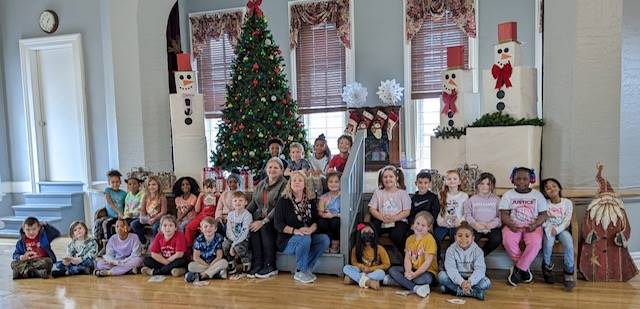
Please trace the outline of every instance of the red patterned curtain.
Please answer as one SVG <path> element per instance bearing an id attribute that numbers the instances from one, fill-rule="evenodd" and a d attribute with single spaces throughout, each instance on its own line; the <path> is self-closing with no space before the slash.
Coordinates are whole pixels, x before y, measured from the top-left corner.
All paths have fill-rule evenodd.
<path id="1" fill-rule="evenodd" d="M 296 48 L 298 41 L 298 34 L 304 25 L 316 25 L 326 23 L 335 23 L 337 31 L 337 35 L 340 39 L 343 45 L 347 48 L 351 48 L 350 38 L 351 36 L 351 27 L 349 15 L 349 0 L 331 0 L 326 1 L 297 4 L 291 6 L 290 33 L 290 48 Z"/>
<path id="2" fill-rule="evenodd" d="M 226 33 L 228 36 L 232 45 L 236 45 L 241 34 L 243 15 L 242 11 L 237 11 L 233 12 L 227 12 L 215 14 L 204 14 L 190 17 L 192 36 L 192 51 L 194 58 L 199 54 L 208 43 L 210 39 L 216 40 L 222 35 Z"/>
<path id="3" fill-rule="evenodd" d="M 420 29 L 423 24 L 425 19 L 430 14 L 436 20 L 441 19 L 446 11 L 451 12 L 452 18 L 456 25 L 470 37 L 476 37 L 476 28 L 474 0 L 407 0 L 406 23 L 406 35 L 408 40 L 411 40 Z"/>

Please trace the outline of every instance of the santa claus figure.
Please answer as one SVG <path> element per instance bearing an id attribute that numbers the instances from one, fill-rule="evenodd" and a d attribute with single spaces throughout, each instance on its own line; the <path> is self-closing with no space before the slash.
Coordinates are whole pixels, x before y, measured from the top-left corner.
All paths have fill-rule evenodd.
<path id="1" fill-rule="evenodd" d="M 596 179 L 599 186 L 599 191 L 596 197 L 588 206 L 583 225 L 582 234 L 584 238 L 579 265 L 581 272 L 588 281 L 627 281 L 635 276 L 638 272 L 633 260 L 630 255 L 627 247 L 630 234 L 629 221 L 622 200 L 616 196 L 611 185 L 602 175 L 603 166 L 598 162 Z"/>

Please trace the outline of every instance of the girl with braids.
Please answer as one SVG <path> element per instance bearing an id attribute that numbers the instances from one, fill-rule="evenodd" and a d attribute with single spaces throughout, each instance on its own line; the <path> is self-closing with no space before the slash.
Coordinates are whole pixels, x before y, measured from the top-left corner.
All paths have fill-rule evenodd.
<path id="1" fill-rule="evenodd" d="M 359 223 L 356 228 L 355 245 L 351 252 L 351 264 L 343 266 L 343 271 L 345 275 L 344 280 L 345 285 L 355 282 L 362 288 L 367 288 L 378 289 L 385 276 L 385 272 L 391 265 L 389 257 L 384 247 L 378 244 L 378 239 L 376 234 L 372 227 L 367 223 Z"/>
<path id="2" fill-rule="evenodd" d="M 388 233 L 395 246 L 402 252 L 404 252 L 405 242 L 406 236 L 409 230 L 409 226 L 407 220 L 411 210 L 411 200 L 405 188 L 403 172 L 394 166 L 390 165 L 380 169 L 378 180 L 378 188 L 374 193 L 369 203 L 369 211 L 372 217 L 371 223 L 377 235 Z"/>
<path id="3" fill-rule="evenodd" d="M 509 284 L 516 286 L 520 283 L 529 283 L 533 281 L 533 276 L 529 268 L 542 247 L 543 230 L 541 226 L 546 220 L 548 208 L 546 198 L 538 191 L 530 188 L 530 184 L 536 183 L 535 170 L 524 167 L 517 167 L 512 170 L 510 179 L 516 188 L 507 191 L 502 197 L 499 207 L 503 224 L 503 246 L 515 264 L 511 269 L 508 279 Z M 522 252 L 519 245 L 523 239 L 526 249 Z"/>

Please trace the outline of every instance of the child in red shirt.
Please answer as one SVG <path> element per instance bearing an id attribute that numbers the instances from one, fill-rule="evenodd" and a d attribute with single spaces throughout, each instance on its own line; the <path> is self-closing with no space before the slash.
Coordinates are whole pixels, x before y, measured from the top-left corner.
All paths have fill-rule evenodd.
<path id="1" fill-rule="evenodd" d="M 150 247 L 151 256 L 144 257 L 144 266 L 141 270 L 142 273 L 149 275 L 170 275 L 177 277 L 184 275 L 186 271 L 187 260 L 185 254 L 187 248 L 183 233 L 177 231 L 177 221 L 174 215 L 166 215 L 162 217 L 160 231 L 154 239 Z"/>
<path id="2" fill-rule="evenodd" d="M 353 140 L 351 136 L 347 135 L 343 135 L 338 138 L 338 148 L 340 152 L 339 154 L 333 156 L 333 157 L 328 164 L 326 168 L 326 173 L 333 172 L 338 172 L 342 173 L 343 172 L 349 156 L 349 152 L 353 144 Z"/>
<path id="3" fill-rule="evenodd" d="M 41 278 L 45 279 L 49 277 L 53 265 L 56 261 L 56 257 L 52 250 L 50 245 L 51 241 L 60 235 L 60 232 L 52 226 L 46 224 L 42 225 L 35 217 L 28 217 L 24 222 L 20 231 L 21 237 L 17 242 L 12 261 L 11 266 L 13 273 L 13 279 L 37 278 Z"/>
<path id="4" fill-rule="evenodd" d="M 200 223 L 204 217 L 214 217 L 215 215 L 219 198 L 219 193 L 214 193 L 215 181 L 212 179 L 206 179 L 203 184 L 204 192 L 200 192 L 195 207 L 196 217 L 188 223 L 185 229 L 186 248 L 191 248 L 199 232 Z"/>

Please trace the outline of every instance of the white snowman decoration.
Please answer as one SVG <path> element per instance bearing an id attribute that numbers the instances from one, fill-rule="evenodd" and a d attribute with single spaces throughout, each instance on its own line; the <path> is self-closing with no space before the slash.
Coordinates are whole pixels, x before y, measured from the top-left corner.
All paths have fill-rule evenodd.
<path id="1" fill-rule="evenodd" d="M 178 71 L 174 72 L 177 93 L 170 95 L 170 104 L 173 150 L 174 172 L 177 177 L 189 176 L 201 182 L 203 168 L 207 166 L 206 140 L 205 135 L 203 95 L 198 93 L 197 73 L 191 69 L 189 54 L 178 54 Z"/>
<path id="2" fill-rule="evenodd" d="M 472 74 L 464 65 L 464 46 L 447 47 L 447 70 L 442 72 L 441 76 L 442 84 L 442 95 L 441 99 L 442 103 L 440 122 L 441 127 L 445 128 L 450 127 L 455 127 L 460 128 L 467 125 L 465 119 L 467 105 L 471 101 L 468 94 L 472 92 Z"/>
<path id="3" fill-rule="evenodd" d="M 494 63 L 490 70 L 485 70 L 483 74 L 483 106 L 482 110 L 483 114 L 501 111 L 516 119 L 537 117 L 536 101 L 537 101 L 536 68 L 522 67 L 522 43 L 517 40 L 517 22 L 507 22 L 498 25 L 498 34 L 499 44 L 494 46 Z"/>

